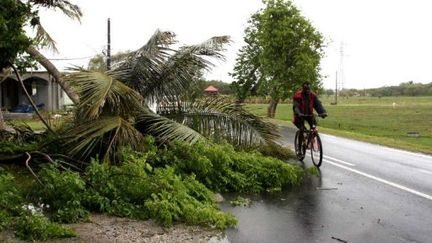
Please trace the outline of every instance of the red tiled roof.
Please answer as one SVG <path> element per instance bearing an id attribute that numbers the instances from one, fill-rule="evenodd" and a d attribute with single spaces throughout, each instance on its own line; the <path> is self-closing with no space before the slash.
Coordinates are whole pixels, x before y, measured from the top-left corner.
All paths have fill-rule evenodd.
<path id="1" fill-rule="evenodd" d="M 207 87 L 204 91 L 209 92 L 218 92 L 218 89 L 211 85 Z"/>

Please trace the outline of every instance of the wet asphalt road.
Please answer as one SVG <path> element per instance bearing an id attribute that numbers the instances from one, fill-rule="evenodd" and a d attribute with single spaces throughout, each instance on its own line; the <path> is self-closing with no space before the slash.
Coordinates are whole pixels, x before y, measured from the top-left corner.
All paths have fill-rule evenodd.
<path id="1" fill-rule="evenodd" d="M 416 154 L 385 147 L 321 134 L 325 156 L 321 170 L 321 176 L 311 178 L 302 187 L 277 195 L 257 196 L 248 196 L 254 202 L 248 207 L 230 207 L 229 202 L 234 195 L 225 195 L 227 200 L 221 206 L 223 210 L 231 212 L 240 220 L 236 229 L 227 230 L 227 242 L 327 242 L 432 242 L 432 157 L 420 154 Z M 284 128 L 282 132 L 286 143 L 292 144 L 294 129 Z M 305 160 L 305 167 L 313 166 L 308 156 Z"/>

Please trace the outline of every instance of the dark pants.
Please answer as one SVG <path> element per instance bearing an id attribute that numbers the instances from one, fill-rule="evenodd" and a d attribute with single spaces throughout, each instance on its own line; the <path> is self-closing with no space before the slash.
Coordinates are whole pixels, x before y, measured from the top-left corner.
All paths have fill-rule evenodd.
<path id="1" fill-rule="evenodd" d="M 309 128 L 313 126 L 314 125 L 316 125 L 316 121 L 314 117 L 305 117 L 295 116 L 294 123 L 297 128 L 301 130 L 306 130 L 306 128 L 304 122 L 305 121 L 307 121 L 309 125 Z"/>

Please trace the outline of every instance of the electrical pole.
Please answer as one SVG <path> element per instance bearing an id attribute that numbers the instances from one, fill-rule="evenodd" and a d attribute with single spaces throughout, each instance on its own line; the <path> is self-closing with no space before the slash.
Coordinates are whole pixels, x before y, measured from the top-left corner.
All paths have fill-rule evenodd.
<path id="1" fill-rule="evenodd" d="M 110 31 L 111 33 L 110 26 L 110 18 L 108 18 L 107 27 L 107 70 L 111 70 L 111 42 Z"/>
<path id="2" fill-rule="evenodd" d="M 337 101 L 338 91 L 338 82 L 337 75 L 338 77 L 338 73 L 336 70 L 336 80 L 335 84 L 336 82 L 335 93 L 335 105 L 337 105 Z"/>
<path id="3" fill-rule="evenodd" d="M 341 42 L 340 49 L 340 64 L 339 62 L 340 77 L 339 81 L 341 85 L 341 89 L 344 89 L 344 58 L 344 44 L 345 43 Z"/>

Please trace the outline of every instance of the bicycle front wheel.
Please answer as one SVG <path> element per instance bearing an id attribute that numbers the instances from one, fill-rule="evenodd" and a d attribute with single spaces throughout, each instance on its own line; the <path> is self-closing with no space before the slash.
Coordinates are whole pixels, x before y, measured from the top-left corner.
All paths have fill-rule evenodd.
<path id="1" fill-rule="evenodd" d="M 316 167 L 320 167 L 322 163 L 323 153 L 321 140 L 318 134 L 313 134 L 315 135 L 311 135 L 310 143 L 311 157 L 313 163 Z"/>
<path id="2" fill-rule="evenodd" d="M 303 141 L 301 141 L 305 138 L 301 139 L 301 132 L 302 131 L 298 130 L 295 135 L 294 145 L 295 149 L 296 156 L 298 160 L 303 161 L 303 160 L 305 156 L 305 151 L 303 147 Z"/>

